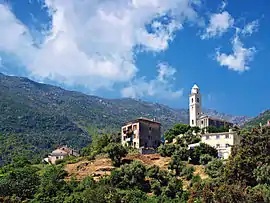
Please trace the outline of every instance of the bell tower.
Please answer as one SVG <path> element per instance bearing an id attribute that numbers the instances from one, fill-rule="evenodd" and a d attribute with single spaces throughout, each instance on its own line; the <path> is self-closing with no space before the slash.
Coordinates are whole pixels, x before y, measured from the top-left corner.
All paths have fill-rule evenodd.
<path id="1" fill-rule="evenodd" d="M 191 94 L 189 96 L 189 113 L 190 121 L 189 125 L 193 127 L 198 125 L 197 122 L 199 117 L 202 113 L 202 104 L 200 91 L 199 87 L 195 84 L 192 88 L 191 90 Z"/>

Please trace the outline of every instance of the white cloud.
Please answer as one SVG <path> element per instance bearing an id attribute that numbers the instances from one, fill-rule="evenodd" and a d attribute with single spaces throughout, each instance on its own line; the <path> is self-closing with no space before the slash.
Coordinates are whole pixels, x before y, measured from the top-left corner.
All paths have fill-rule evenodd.
<path id="1" fill-rule="evenodd" d="M 232 27 L 234 23 L 234 19 L 233 18 L 227 11 L 223 11 L 222 13 L 213 14 L 211 15 L 209 24 L 205 32 L 201 37 L 203 39 L 211 38 L 216 36 L 220 36 L 224 33 L 230 28 Z"/>
<path id="2" fill-rule="evenodd" d="M 240 72 L 243 72 L 249 69 L 248 63 L 253 59 L 253 56 L 256 51 L 256 50 L 254 47 L 250 48 L 245 48 L 240 40 L 237 32 L 235 36 L 232 41 L 233 51 L 234 52 L 230 54 L 220 53 L 218 50 L 216 54 L 216 59 L 220 64 L 222 66 L 227 66 L 228 68 L 229 69 Z"/>
<path id="3" fill-rule="evenodd" d="M 175 91 L 172 90 L 172 81 L 175 79 L 174 76 L 177 70 L 173 68 L 164 63 L 160 63 L 159 65 L 158 63 L 157 70 L 158 74 L 155 79 L 148 81 L 146 81 L 144 77 L 134 81 L 127 87 L 122 90 L 122 96 L 125 97 L 138 98 L 146 96 L 150 96 L 158 98 L 167 99 L 171 99 L 178 98 L 183 95 L 183 89 L 182 89 Z"/>
<path id="4" fill-rule="evenodd" d="M 242 29 L 241 33 L 246 36 L 249 36 L 253 34 L 253 33 L 258 31 L 259 25 L 259 21 L 257 20 L 255 20 L 249 23 Z"/>
<path id="5" fill-rule="evenodd" d="M 17 19 L 9 8 L 0 4 L 0 50 L 15 55 L 27 69 L 30 75 L 38 80 L 47 79 L 53 80 L 68 85 L 82 85 L 91 90 L 95 90 L 99 88 L 110 88 L 117 83 L 126 83 L 131 80 L 135 80 L 138 69 L 135 64 L 136 46 L 141 51 L 146 51 L 159 52 L 167 49 L 170 41 L 174 39 L 175 31 L 180 30 L 186 21 L 196 21 L 198 15 L 193 8 L 194 4 L 198 5 L 197 0 L 173 0 L 169 1 L 159 0 L 131 0 L 125 1 L 121 0 L 107 1 L 92 0 L 90 1 L 66 0 L 45 0 L 45 6 L 49 8 L 52 21 L 51 32 L 46 34 L 44 42 L 37 47 L 32 45 L 35 40 L 31 35 L 31 30 Z M 167 24 L 161 23 L 160 17 L 166 17 Z M 152 28 L 151 33 L 147 27 L 149 23 Z"/>

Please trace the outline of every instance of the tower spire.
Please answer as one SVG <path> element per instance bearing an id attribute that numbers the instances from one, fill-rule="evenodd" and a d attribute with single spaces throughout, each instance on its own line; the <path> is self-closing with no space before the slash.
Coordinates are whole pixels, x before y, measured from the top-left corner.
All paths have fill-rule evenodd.
<path id="1" fill-rule="evenodd" d="M 189 112 L 190 122 L 190 126 L 197 126 L 198 124 L 198 120 L 199 118 L 202 113 L 201 96 L 199 87 L 195 84 L 194 85 L 191 90 L 191 93 L 189 97 Z"/>

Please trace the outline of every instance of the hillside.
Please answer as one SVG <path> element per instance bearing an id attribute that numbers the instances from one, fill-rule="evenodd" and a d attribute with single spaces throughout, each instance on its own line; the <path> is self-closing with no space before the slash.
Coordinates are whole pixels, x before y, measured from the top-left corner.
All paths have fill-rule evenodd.
<path id="1" fill-rule="evenodd" d="M 251 119 L 245 123 L 244 124 L 245 127 L 248 128 L 258 127 L 260 124 L 260 122 L 263 126 L 264 125 L 266 124 L 269 119 L 270 121 L 270 110 L 267 110 L 263 112 L 256 117 Z"/>
<path id="2" fill-rule="evenodd" d="M 162 123 L 164 131 L 177 123 L 188 123 L 188 109 L 173 109 L 167 106 L 156 103 L 152 103 L 131 99 L 106 99 L 94 96 L 87 95 L 79 92 L 68 91 L 58 87 L 50 85 L 38 83 L 22 77 L 8 76 L 0 74 L 0 133 L 5 135 L 5 139 L 0 140 L 0 144 L 8 146 L 0 150 L 8 159 L 11 149 L 7 153 L 7 148 L 13 149 L 18 147 L 12 144 L 18 142 L 23 147 L 25 142 L 25 148 L 36 149 L 38 154 L 47 152 L 59 144 L 67 144 L 73 147 L 78 148 L 84 147 L 91 142 L 91 133 L 114 132 L 118 132 L 123 122 L 143 116 L 144 117 L 155 118 Z M 213 116 L 230 120 L 236 122 L 242 122 L 246 117 L 237 117 L 216 112 L 212 110 L 205 110 Z M 7 134 L 12 134 L 17 136 L 12 137 L 13 141 L 9 141 Z M 30 149 L 28 154 L 32 154 Z"/>

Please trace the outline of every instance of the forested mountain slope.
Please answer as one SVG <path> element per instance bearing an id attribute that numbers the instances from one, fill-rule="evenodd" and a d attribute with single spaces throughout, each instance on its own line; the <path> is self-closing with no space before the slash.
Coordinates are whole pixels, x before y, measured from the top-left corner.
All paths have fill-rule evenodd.
<path id="1" fill-rule="evenodd" d="M 87 95 L 79 92 L 68 91 L 58 87 L 50 85 L 38 83 L 22 77 L 8 76 L 0 74 L 0 133 L 8 137 L 7 135 L 17 135 L 11 138 L 17 142 L 27 144 L 27 148 L 32 148 L 42 152 L 50 150 L 57 144 L 67 144 L 76 148 L 84 147 L 91 142 L 91 133 L 98 132 L 118 132 L 123 122 L 140 117 L 144 117 L 155 118 L 162 123 L 164 131 L 176 123 L 188 123 L 188 109 L 174 109 L 161 104 L 147 102 L 131 99 L 106 99 L 94 96 Z M 205 111 L 213 116 L 237 122 L 242 122 L 246 117 L 237 117 L 219 113 L 212 110 Z M 8 142 L 5 138 L 5 145 L 8 145 L 11 149 L 17 147 L 12 145 L 13 142 Z M 5 149 L 0 151 L 6 153 L 6 146 Z M 2 146 L 4 141 L 0 139 Z"/>

